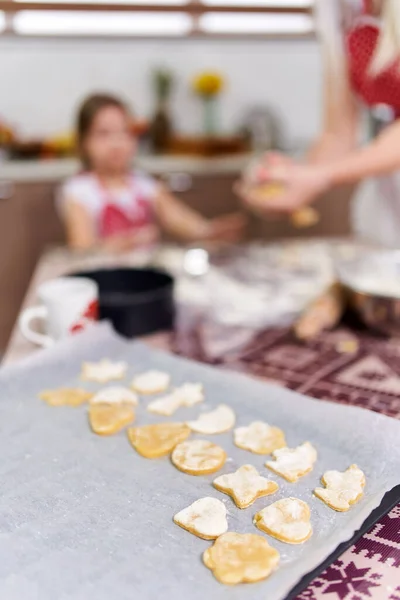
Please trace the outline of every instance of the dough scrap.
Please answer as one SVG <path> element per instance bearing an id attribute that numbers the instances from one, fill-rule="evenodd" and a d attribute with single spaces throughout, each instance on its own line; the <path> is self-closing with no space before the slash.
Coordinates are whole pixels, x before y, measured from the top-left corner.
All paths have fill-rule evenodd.
<path id="1" fill-rule="evenodd" d="M 297 482 L 303 476 L 312 471 L 314 465 L 317 459 L 317 452 L 310 442 L 306 442 L 294 449 L 287 448 L 287 447 L 279 449 L 273 452 L 273 456 L 274 460 L 266 463 L 267 467 L 290 482 L 293 483 Z"/>
<path id="2" fill-rule="evenodd" d="M 78 388 L 59 388 L 61 389 L 49 390 L 45 390 L 39 394 L 39 398 L 51 406 L 67 406 L 76 407 L 88 402 L 92 398 L 93 394 L 85 390 Z"/>
<path id="3" fill-rule="evenodd" d="M 186 422 L 192 431 L 203 434 L 217 434 L 226 432 L 233 428 L 236 419 L 234 411 L 229 406 L 222 404 L 212 411 L 207 413 L 200 414 L 197 420 Z"/>
<path id="4" fill-rule="evenodd" d="M 85 362 L 82 364 L 81 375 L 82 380 L 100 383 L 106 383 L 110 381 L 123 379 L 126 375 L 127 365 L 125 362 L 113 362 L 107 359 L 103 359 L 98 362 Z"/>
<path id="5" fill-rule="evenodd" d="M 203 388 L 201 384 L 195 384 L 187 383 L 175 389 L 168 395 L 153 401 L 148 405 L 149 412 L 166 416 L 170 416 L 176 412 L 181 406 L 190 407 L 204 400 Z"/>
<path id="6" fill-rule="evenodd" d="M 205 475 L 217 472 L 225 463 L 227 456 L 225 452 L 221 447 L 216 445 L 211 442 L 204 440 L 191 440 L 178 444 L 173 451 L 171 457 L 173 464 L 180 470 L 191 475 Z"/>
<path id="7" fill-rule="evenodd" d="M 228 524 L 226 516 L 226 507 L 222 501 L 211 497 L 206 497 L 198 500 L 178 513 L 174 517 L 174 522 L 178 525 L 195 535 L 203 539 L 209 540 L 213 540 L 225 533 L 228 529 Z"/>
<path id="8" fill-rule="evenodd" d="M 280 541 L 291 544 L 301 544 L 310 538 L 312 534 L 312 528 L 310 520 L 310 510 L 307 503 L 296 498 L 284 498 L 273 503 L 256 514 L 254 518 L 254 524 L 261 530 L 274 537 Z"/>
<path id="9" fill-rule="evenodd" d="M 97 401 L 89 404 L 89 421 L 93 432 L 99 435 L 112 435 L 120 431 L 128 425 L 133 424 L 135 417 L 135 412 L 132 403 L 128 402 L 114 403 L 101 402 Z"/>
<path id="10" fill-rule="evenodd" d="M 144 373 L 137 375 L 133 380 L 131 385 L 134 391 L 143 395 L 152 395 L 164 392 L 167 390 L 170 384 L 170 375 L 164 372 L 155 370 L 151 370 Z"/>
<path id="11" fill-rule="evenodd" d="M 157 458 L 170 454 L 175 447 L 186 439 L 191 433 L 190 429 L 183 423 L 160 423 L 162 424 L 148 425 L 128 429 L 128 437 L 132 445 L 138 453 L 147 458 Z"/>
<path id="12" fill-rule="evenodd" d="M 257 469 L 251 465 L 244 465 L 234 473 L 222 475 L 214 480 L 213 484 L 216 489 L 231 496 L 235 503 L 239 508 L 244 509 L 253 504 L 258 498 L 271 495 L 276 492 L 279 488 L 278 484 L 259 475 Z"/>
<path id="13" fill-rule="evenodd" d="M 246 427 L 240 427 L 234 430 L 234 441 L 235 445 L 242 449 L 250 451 L 257 454 L 270 454 L 275 450 L 286 446 L 285 436 L 282 430 L 276 427 L 272 427 L 268 423 L 257 421 Z"/>
<path id="14" fill-rule="evenodd" d="M 344 512 L 349 511 L 350 507 L 361 499 L 366 482 L 365 476 L 363 472 L 357 465 L 353 464 L 346 471 L 342 472 L 332 470 L 325 473 L 321 480 L 325 488 L 316 488 L 313 493 L 331 508 L 339 512 Z"/>
<path id="15" fill-rule="evenodd" d="M 242 534 L 229 532 L 219 537 L 213 545 L 204 552 L 203 557 L 204 564 L 211 570 L 218 581 L 224 584 L 233 585 L 241 583 L 251 583 L 260 581 L 269 577 L 271 573 L 277 569 L 280 558 L 279 552 L 268 544 L 265 538 L 257 534 Z"/>

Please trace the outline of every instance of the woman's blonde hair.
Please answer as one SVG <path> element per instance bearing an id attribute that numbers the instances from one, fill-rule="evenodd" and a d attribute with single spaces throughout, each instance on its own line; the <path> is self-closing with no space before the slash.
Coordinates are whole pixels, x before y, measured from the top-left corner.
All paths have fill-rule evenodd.
<path id="1" fill-rule="evenodd" d="M 343 39 L 343 27 L 346 27 L 346 23 L 351 23 L 352 18 L 363 0 L 316 0 L 316 12 L 317 28 L 322 44 L 325 56 L 332 74 L 341 77 L 346 76 L 346 66 Z M 391 65 L 400 55 L 400 0 L 372 0 L 372 4 L 376 4 L 377 10 L 382 3 L 381 17 L 382 28 L 377 47 L 370 66 L 370 72 L 375 75 Z"/>

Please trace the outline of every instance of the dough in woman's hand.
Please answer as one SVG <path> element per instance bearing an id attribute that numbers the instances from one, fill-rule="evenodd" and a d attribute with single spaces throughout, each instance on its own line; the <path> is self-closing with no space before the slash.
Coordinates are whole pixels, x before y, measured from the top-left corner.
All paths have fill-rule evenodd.
<path id="1" fill-rule="evenodd" d="M 180 470 L 191 475 L 204 475 L 211 474 L 219 470 L 224 464 L 227 457 L 225 451 L 219 446 L 205 440 L 191 440 L 178 444 L 173 451 L 171 457 L 173 464 Z"/>
<path id="2" fill-rule="evenodd" d="M 125 376 L 127 368 L 127 364 L 124 362 L 113 362 L 107 359 L 104 359 L 96 363 L 94 362 L 85 362 L 82 364 L 81 377 L 82 380 L 100 383 L 106 383 L 110 381 L 123 379 Z"/>
<path id="3" fill-rule="evenodd" d="M 204 434 L 217 434 L 226 432 L 233 428 L 235 421 L 235 413 L 228 405 L 221 405 L 211 412 L 200 414 L 197 420 L 186 422 L 193 432 Z"/>
<path id="4" fill-rule="evenodd" d="M 160 423 L 162 424 L 148 425 L 128 429 L 128 437 L 132 445 L 138 453 L 147 458 L 156 458 L 168 455 L 175 447 L 186 439 L 191 433 L 190 429 L 183 423 Z"/>
<path id="5" fill-rule="evenodd" d="M 304 542 L 310 538 L 312 534 L 312 528 L 310 520 L 310 510 L 307 503 L 296 498 L 284 498 L 268 506 L 255 515 L 254 520 L 255 525 L 261 530 L 281 541 L 291 544 L 299 544 Z"/>
<path id="6" fill-rule="evenodd" d="M 326 488 L 316 488 L 313 493 L 331 508 L 337 511 L 342 512 L 348 511 L 352 505 L 356 503 L 362 496 L 366 481 L 363 471 L 353 464 L 344 472 L 334 471 L 327 471 L 323 476 L 321 481 Z"/>
<path id="7" fill-rule="evenodd" d="M 152 395 L 164 392 L 168 389 L 170 382 L 170 377 L 168 373 L 152 370 L 136 376 L 132 382 L 132 386 L 133 390 L 142 395 Z"/>
<path id="8" fill-rule="evenodd" d="M 111 435 L 119 431 L 134 421 L 135 415 L 134 407 L 138 404 L 138 398 L 132 391 L 127 388 L 116 386 L 110 386 L 97 393 L 91 400 L 89 406 L 89 420 L 92 430 L 99 435 Z"/>
<path id="9" fill-rule="evenodd" d="M 314 465 L 317 459 L 317 453 L 314 447 L 308 442 L 306 442 L 294 449 L 287 448 L 287 447 L 279 449 L 273 452 L 273 456 L 274 460 L 266 463 L 267 467 L 290 482 L 295 483 L 302 477 L 312 471 Z"/>
<path id="10" fill-rule="evenodd" d="M 257 469 L 251 465 L 243 465 L 236 472 L 219 476 L 213 483 L 214 487 L 220 491 L 225 493 L 232 497 L 235 503 L 239 508 L 244 509 L 248 507 L 261 497 L 268 496 L 276 492 L 279 488 L 278 484 L 259 475 Z"/>
<path id="11" fill-rule="evenodd" d="M 197 536 L 207 540 L 215 539 L 227 531 L 228 525 L 226 515 L 226 509 L 223 502 L 215 498 L 209 497 L 205 497 L 196 501 L 188 507 L 184 509 L 174 516 L 174 522 L 178 525 Z"/>
<path id="12" fill-rule="evenodd" d="M 203 557 L 204 564 L 211 570 L 218 581 L 223 584 L 234 585 L 242 583 L 253 583 L 266 579 L 277 569 L 280 558 L 279 552 L 270 546 L 266 539 L 260 535 L 232 533 L 228 532 L 220 536 L 213 545 L 204 552 Z"/>
<path id="13" fill-rule="evenodd" d="M 277 427 L 273 427 L 264 422 L 256 421 L 245 427 L 240 427 L 234 430 L 234 441 L 237 447 L 259 454 L 270 454 L 276 449 L 284 447 L 286 443 L 283 431 Z"/>
<path id="14" fill-rule="evenodd" d="M 49 390 L 44 391 L 39 394 L 39 398 L 51 406 L 67 406 L 76 407 L 88 402 L 93 395 L 93 393 L 77 388 L 59 388 L 61 389 Z"/>

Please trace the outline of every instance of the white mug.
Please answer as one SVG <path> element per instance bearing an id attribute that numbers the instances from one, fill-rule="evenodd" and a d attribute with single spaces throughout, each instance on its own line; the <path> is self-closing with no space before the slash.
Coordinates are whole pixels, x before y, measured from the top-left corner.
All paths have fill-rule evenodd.
<path id="1" fill-rule="evenodd" d="M 27 340 L 41 346 L 50 347 L 54 342 L 84 329 L 89 323 L 98 319 L 99 306 L 98 299 L 98 287 L 96 283 L 88 278 L 74 277 L 63 277 L 43 283 L 38 290 L 38 295 L 41 305 L 26 309 L 22 314 L 19 321 L 19 325 L 22 333 Z M 35 319 L 43 320 L 45 333 L 40 333 L 31 329 L 31 321 Z"/>

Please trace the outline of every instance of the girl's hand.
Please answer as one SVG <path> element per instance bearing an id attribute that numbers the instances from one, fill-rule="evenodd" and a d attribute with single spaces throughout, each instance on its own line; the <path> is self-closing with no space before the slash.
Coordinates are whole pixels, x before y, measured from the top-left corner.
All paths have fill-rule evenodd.
<path id="1" fill-rule="evenodd" d="M 244 214 L 238 213 L 233 213 L 215 218 L 209 221 L 207 229 L 206 239 L 212 241 L 218 241 L 234 243 L 239 241 L 243 238 L 247 224 L 247 220 Z"/>

